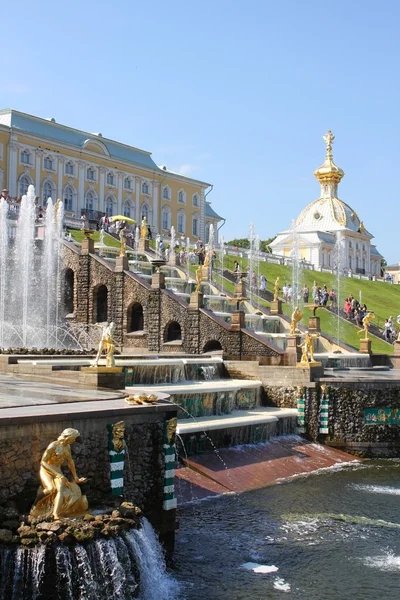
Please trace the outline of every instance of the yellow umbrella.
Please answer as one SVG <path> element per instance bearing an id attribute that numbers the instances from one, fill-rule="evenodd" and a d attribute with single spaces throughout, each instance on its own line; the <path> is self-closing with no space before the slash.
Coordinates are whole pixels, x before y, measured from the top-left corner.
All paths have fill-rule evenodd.
<path id="1" fill-rule="evenodd" d="M 131 224 L 135 224 L 136 222 L 135 220 L 125 216 L 120 215 L 110 216 L 110 221 L 114 222 L 115 221 L 124 221 L 127 223 Z"/>

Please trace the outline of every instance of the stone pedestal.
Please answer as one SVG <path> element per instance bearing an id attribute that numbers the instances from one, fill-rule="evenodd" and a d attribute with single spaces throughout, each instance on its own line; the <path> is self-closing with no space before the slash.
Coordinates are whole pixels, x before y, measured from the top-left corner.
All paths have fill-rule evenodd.
<path id="1" fill-rule="evenodd" d="M 140 238 L 139 241 L 138 248 L 138 252 L 140 253 L 144 253 L 149 251 L 149 241 L 148 239 Z"/>
<path id="2" fill-rule="evenodd" d="M 170 252 L 168 259 L 168 264 L 171 266 L 179 266 L 180 264 L 180 259 L 179 254 L 176 253 L 176 251 L 172 252 Z"/>
<path id="3" fill-rule="evenodd" d="M 231 330 L 237 331 L 245 327 L 245 312 L 241 310 L 232 313 L 231 326 Z"/>
<path id="4" fill-rule="evenodd" d="M 94 240 L 90 238 L 85 237 L 82 241 L 81 244 L 81 248 L 80 252 L 82 255 L 86 255 L 94 253 L 95 249 L 94 244 Z"/>
<path id="5" fill-rule="evenodd" d="M 79 373 L 78 383 L 90 387 L 117 389 L 125 389 L 125 375 L 123 371 L 123 367 L 109 367 L 102 366 L 98 367 L 82 367 Z"/>
<path id="6" fill-rule="evenodd" d="M 360 353 L 371 354 L 372 341 L 369 339 L 361 339 L 360 342 Z"/>
<path id="7" fill-rule="evenodd" d="M 322 363 L 317 361 L 311 361 L 307 363 L 297 362 L 296 364 L 296 368 L 301 368 L 305 369 L 309 374 L 307 378 L 310 382 L 314 381 L 316 377 L 317 378 L 323 377 L 324 373 L 324 369 Z"/>
<path id="8" fill-rule="evenodd" d="M 246 294 L 245 280 L 241 280 L 235 284 L 234 290 L 234 294 L 236 297 L 245 298 Z"/>
<path id="9" fill-rule="evenodd" d="M 118 256 L 116 257 L 115 266 L 115 271 L 117 272 L 121 272 L 129 270 L 129 265 L 128 256 L 124 255 L 125 256 Z"/>
<path id="10" fill-rule="evenodd" d="M 395 341 L 393 345 L 394 347 L 394 352 L 392 352 L 396 355 L 400 355 L 400 341 L 399 339 Z"/>
<path id="11" fill-rule="evenodd" d="M 287 338 L 287 344 L 285 354 L 285 365 L 290 366 L 295 366 L 297 362 L 301 356 L 301 348 L 297 347 L 300 345 L 300 336 L 294 335 L 289 335 Z"/>
<path id="12" fill-rule="evenodd" d="M 165 289 L 165 273 L 161 272 L 156 272 L 152 274 L 151 287 L 154 289 Z"/>
<path id="13" fill-rule="evenodd" d="M 273 300 L 270 304 L 270 314 L 273 315 L 278 315 L 282 314 L 282 301 L 280 300 L 276 300 L 278 301 Z"/>
<path id="14" fill-rule="evenodd" d="M 308 331 L 311 333 L 319 333 L 321 332 L 320 323 L 320 317 L 316 316 L 310 316 L 309 319 L 308 327 Z"/>
<path id="15" fill-rule="evenodd" d="M 190 300 L 189 309 L 196 309 L 196 310 L 204 307 L 204 296 L 202 292 L 201 292 L 193 291 L 190 296 Z"/>

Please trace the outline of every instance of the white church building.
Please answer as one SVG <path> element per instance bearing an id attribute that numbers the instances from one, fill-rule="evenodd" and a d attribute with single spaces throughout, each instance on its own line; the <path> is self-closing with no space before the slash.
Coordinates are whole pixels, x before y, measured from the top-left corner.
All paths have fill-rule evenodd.
<path id="1" fill-rule="evenodd" d="M 323 138 L 327 146 L 325 162 L 314 173 L 320 184 L 320 197 L 309 204 L 300 214 L 293 227 L 278 234 L 276 238 L 270 245 L 274 254 L 289 257 L 296 253 L 299 258 L 314 265 L 315 270 L 326 269 L 336 269 L 338 261 L 341 271 L 345 274 L 356 274 L 380 277 L 382 256 L 371 242 L 374 236 L 367 230 L 357 214 L 350 206 L 338 198 L 338 186 L 345 173 L 333 162 L 332 145 L 335 138 L 330 130 Z"/>

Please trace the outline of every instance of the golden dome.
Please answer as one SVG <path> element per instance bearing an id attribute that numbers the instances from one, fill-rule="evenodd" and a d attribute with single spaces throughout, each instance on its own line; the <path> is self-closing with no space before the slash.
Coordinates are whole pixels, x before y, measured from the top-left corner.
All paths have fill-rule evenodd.
<path id="1" fill-rule="evenodd" d="M 321 184 L 326 183 L 334 182 L 336 184 L 340 182 L 344 175 L 344 171 L 337 166 L 333 161 L 332 148 L 332 144 L 335 138 L 329 129 L 327 133 L 323 138 L 326 144 L 326 155 L 324 163 L 314 172 L 314 174 Z"/>

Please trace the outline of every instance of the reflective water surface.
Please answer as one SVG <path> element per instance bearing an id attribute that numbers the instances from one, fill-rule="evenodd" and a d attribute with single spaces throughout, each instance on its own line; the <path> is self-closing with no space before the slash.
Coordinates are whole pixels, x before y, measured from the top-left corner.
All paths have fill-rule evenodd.
<path id="1" fill-rule="evenodd" d="M 373 461 L 356 466 L 330 470 L 294 479 L 289 482 L 237 496 L 230 495 L 185 505 L 179 508 L 180 531 L 178 532 L 173 573 L 182 583 L 182 596 L 188 600 L 261 600 L 288 597 L 298 600 L 394 600 L 399 598 L 400 550 L 400 461 Z"/>

